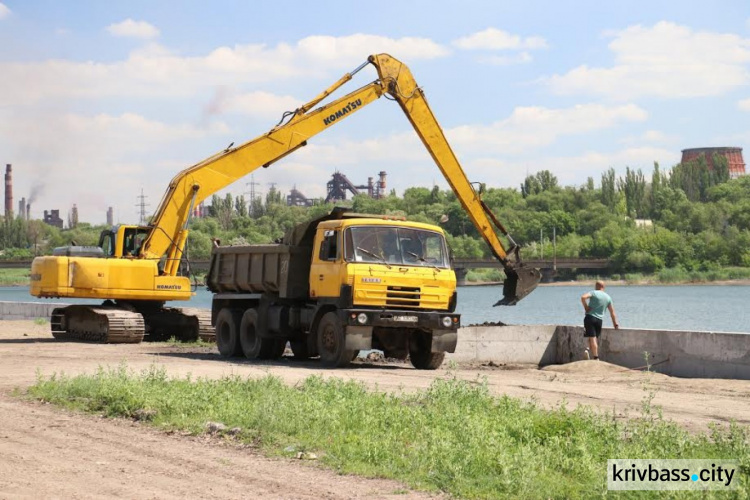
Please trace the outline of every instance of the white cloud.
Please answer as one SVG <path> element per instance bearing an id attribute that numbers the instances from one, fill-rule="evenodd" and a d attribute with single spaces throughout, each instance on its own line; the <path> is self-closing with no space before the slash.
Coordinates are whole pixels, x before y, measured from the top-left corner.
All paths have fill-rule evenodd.
<path id="1" fill-rule="evenodd" d="M 9 16 L 11 13 L 10 9 L 5 5 L 2 3 L 0 3 L 0 20 L 1 20 Z"/>
<path id="2" fill-rule="evenodd" d="M 103 222 L 107 206 L 119 206 L 125 215 L 134 213 L 135 197 L 143 186 L 154 208 L 169 181 L 176 173 L 194 163 L 196 158 L 181 158 L 190 143 L 212 138 L 217 142 L 222 141 L 228 129 L 222 122 L 213 122 L 209 128 L 183 124 L 173 125 L 148 119 L 134 113 L 85 115 L 40 111 L 35 114 L 17 116 L 12 120 L 0 120 L 0 134 L 6 145 L 4 150 L 14 166 L 14 191 L 16 199 L 29 195 L 33 183 L 45 188 L 44 194 L 36 204 L 35 217 L 44 209 L 58 209 L 65 213 L 73 203 L 77 203 L 82 221 Z M 124 217 L 123 222 L 132 222 L 136 219 L 132 215 Z"/>
<path id="3" fill-rule="evenodd" d="M 560 184 L 575 186 L 583 185 L 588 177 L 592 177 L 597 185 L 600 183 L 602 173 L 610 168 L 615 168 L 617 175 L 624 175 L 626 166 L 636 170 L 641 169 L 646 177 L 649 178 L 654 162 L 659 162 L 662 167 L 670 167 L 680 161 L 680 150 L 645 147 L 634 147 L 609 152 L 589 151 L 573 156 L 533 156 L 519 160 L 499 160 L 495 158 L 481 157 L 465 163 L 465 168 L 473 180 L 484 182 L 491 182 L 493 186 L 518 187 L 527 176 L 543 170 L 548 170 L 556 176 Z"/>
<path id="4" fill-rule="evenodd" d="M 656 130 L 648 130 L 638 136 L 632 136 L 624 138 L 620 142 L 628 144 L 652 143 L 673 144 L 679 141 L 679 136 L 669 134 Z"/>
<path id="5" fill-rule="evenodd" d="M 220 47 L 204 55 L 187 57 L 178 55 L 158 44 L 149 44 L 131 53 L 127 59 L 108 63 L 55 60 L 25 63 L 12 62 L 0 63 L 0 106 L 36 103 L 46 99 L 92 99 L 123 96 L 136 97 L 177 98 L 193 95 L 201 89 L 223 86 L 231 87 L 293 78 L 329 76 L 330 71 L 350 70 L 370 54 L 385 51 L 393 51 L 406 60 L 430 59 L 448 54 L 448 50 L 428 39 L 410 38 L 392 39 L 378 36 L 357 34 L 338 38 L 321 36 L 306 37 L 293 45 L 281 43 L 272 48 L 262 44 L 238 45 L 231 47 Z"/>
<path id="6" fill-rule="evenodd" d="M 514 55 L 506 56 L 496 56 L 498 55 L 481 57 L 477 59 L 480 63 L 499 66 L 503 66 L 517 64 L 525 64 L 531 62 L 532 60 L 530 53 L 524 51 Z"/>
<path id="7" fill-rule="evenodd" d="M 398 39 L 394 39 L 382 36 L 363 34 L 355 34 L 342 37 L 324 36 L 312 36 L 302 39 L 297 45 L 297 49 L 303 57 L 321 61 L 331 61 L 335 63 L 354 60 L 372 54 L 385 53 L 398 54 L 399 58 L 410 60 L 417 59 L 432 59 L 449 55 L 449 50 L 441 45 L 429 39 L 414 37 L 405 37 Z"/>
<path id="8" fill-rule="evenodd" d="M 617 99 L 628 100 L 643 96 L 654 96 L 666 98 L 677 98 L 719 95 L 750 82 L 750 74 L 747 66 L 750 61 L 750 40 L 737 35 L 707 32 L 696 32 L 687 27 L 668 22 L 660 22 L 652 27 L 635 26 L 610 34 L 615 38 L 608 46 L 615 56 L 615 65 L 607 68 L 600 68 L 583 65 L 575 68 L 563 75 L 555 75 L 543 81 L 559 94 L 594 93 Z"/>
<path id="9" fill-rule="evenodd" d="M 256 91 L 245 93 L 236 93 L 223 86 L 216 90 L 213 98 L 203 111 L 206 116 L 218 115 L 226 113 L 243 114 L 261 118 L 273 117 L 278 118 L 286 111 L 292 111 L 299 107 L 303 102 L 291 96 L 281 96 L 263 91 Z"/>
<path id="10" fill-rule="evenodd" d="M 541 37 L 535 36 L 522 38 L 521 36 L 512 34 L 500 29 L 492 28 L 491 28 L 454 40 L 453 45 L 459 48 L 467 50 L 496 50 L 543 49 L 548 47 L 546 40 Z"/>
<path id="11" fill-rule="evenodd" d="M 451 143 L 468 150 L 475 148 L 482 150 L 516 154 L 529 152 L 536 148 L 554 143 L 559 137 L 600 130 L 624 122 L 638 122 L 646 120 L 647 114 L 645 110 L 633 104 L 611 107 L 598 104 L 585 104 L 568 108 L 554 109 L 539 107 L 520 107 L 515 109 L 509 118 L 489 125 L 470 125 L 453 128 L 447 132 Z"/>
<path id="12" fill-rule="evenodd" d="M 111 35 L 118 37 L 125 37 L 145 39 L 152 39 L 158 37 L 160 32 L 156 27 L 149 23 L 144 21 L 137 21 L 129 18 L 121 22 L 109 25 L 106 29 Z"/>

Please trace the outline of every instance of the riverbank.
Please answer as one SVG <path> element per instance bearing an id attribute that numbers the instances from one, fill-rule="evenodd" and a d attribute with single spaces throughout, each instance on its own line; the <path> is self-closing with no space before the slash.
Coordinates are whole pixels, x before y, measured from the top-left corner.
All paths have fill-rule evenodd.
<path id="1" fill-rule="evenodd" d="M 746 460 L 744 448 L 718 449 L 701 435 L 711 434 L 727 447 L 745 438 L 741 428 L 728 436 L 730 421 L 747 426 L 750 409 L 747 381 L 684 379 L 587 360 L 554 366 L 447 363 L 437 371 L 417 371 L 408 364 L 359 360 L 344 370 L 322 370 L 316 361 L 299 362 L 287 357 L 271 362 L 222 359 L 214 347 L 161 343 L 109 345 L 54 342 L 46 326 L 29 321 L 1 321 L 0 330 L 0 417 L 6 423 L 0 445 L 0 463 L 15 464 L 16 469 L 0 483 L 0 497 L 91 496 L 105 488 L 110 496 L 131 496 L 133 480 L 138 479 L 140 496 L 173 499 L 197 496 L 236 498 L 239 490 L 267 498 L 448 498 L 439 491 L 454 493 L 451 498 L 587 497 L 591 491 L 604 491 L 601 463 L 611 456 L 639 457 L 641 453 L 673 458 L 725 456 Z M 102 418 L 103 406 L 92 416 L 13 398 L 56 373 L 68 380 L 83 374 L 107 382 L 128 383 L 125 392 L 105 383 L 97 396 L 120 395 L 107 400 L 110 405 L 136 402 L 137 406 L 120 406 L 133 412 L 122 419 Z M 161 425 L 175 403 L 197 406 L 215 396 L 210 406 L 218 411 L 195 419 L 192 430 Z M 128 370 L 153 386 L 155 399 L 145 401 L 131 378 L 105 378 L 108 370 Z M 340 463 L 359 464 L 354 472 L 375 475 L 378 480 L 334 473 Z M 567 469 L 570 449 L 580 450 L 574 469 Z M 410 486 L 432 489 L 435 493 L 414 492 Z M 96 400 L 78 396 L 71 399 L 82 404 Z M 513 478 L 506 482 L 486 481 L 488 477 Z M 402 483 L 382 478 L 394 474 Z M 439 424 L 408 427 L 425 421 Z M 225 425 L 207 427 L 205 420 Z M 22 458 L 16 443 L 24 442 Z"/>
<path id="2" fill-rule="evenodd" d="M 604 280 L 608 286 L 648 286 L 655 285 L 659 286 L 680 285 L 712 285 L 745 286 L 750 285 L 750 268 L 732 268 L 726 272 L 735 271 L 737 275 L 747 274 L 747 277 L 740 277 L 729 279 L 722 279 L 721 271 L 701 272 L 694 272 L 681 277 L 676 273 L 672 272 L 648 275 L 635 274 L 631 275 L 625 275 L 624 279 L 617 275 L 613 278 L 605 276 L 584 276 L 579 279 L 540 283 L 540 286 L 592 286 L 599 279 Z M 21 269 L 0 269 L 0 287 L 6 287 L 29 286 L 29 270 Z M 468 281 L 465 286 L 469 287 L 476 286 L 488 286 L 503 285 L 503 280 L 486 280 Z M 204 282 L 199 282 L 198 286 L 205 286 Z"/>

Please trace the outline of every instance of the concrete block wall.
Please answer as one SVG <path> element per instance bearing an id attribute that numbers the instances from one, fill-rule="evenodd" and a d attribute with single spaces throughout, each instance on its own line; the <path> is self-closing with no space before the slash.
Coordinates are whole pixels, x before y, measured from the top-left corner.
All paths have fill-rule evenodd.
<path id="1" fill-rule="evenodd" d="M 600 341 L 600 356 L 602 360 L 629 368 L 643 368 L 648 362 L 651 370 L 669 375 L 690 378 L 726 378 L 750 380 L 750 334 L 737 333 L 630 329 L 604 329 Z M 459 330 L 457 351 L 446 358 L 461 362 L 468 361 L 507 363 L 530 363 L 542 366 L 550 364 L 563 364 L 584 359 L 584 350 L 589 344 L 583 336 L 583 328 L 578 326 L 530 325 L 513 325 L 498 327 L 467 327 Z"/>
<path id="2" fill-rule="evenodd" d="M 458 342 L 455 353 L 448 354 L 446 358 L 459 362 L 485 362 L 492 361 L 498 363 L 524 363 L 545 365 L 557 363 L 555 337 L 556 325 L 514 325 L 512 326 L 477 326 L 461 328 L 458 334 Z"/>
<path id="3" fill-rule="evenodd" d="M 0 320 L 18 320 L 42 318 L 49 319 L 51 313 L 54 308 L 63 306 L 68 304 L 37 302 L 20 302 L 0 301 Z"/>

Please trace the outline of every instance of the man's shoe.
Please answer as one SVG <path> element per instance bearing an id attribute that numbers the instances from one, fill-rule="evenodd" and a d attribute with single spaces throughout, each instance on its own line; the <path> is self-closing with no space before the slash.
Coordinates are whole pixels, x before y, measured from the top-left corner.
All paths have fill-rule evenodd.
<path id="1" fill-rule="evenodd" d="M 586 360 L 590 360 L 590 353 L 589 349 L 585 349 L 584 353 L 585 355 Z"/>

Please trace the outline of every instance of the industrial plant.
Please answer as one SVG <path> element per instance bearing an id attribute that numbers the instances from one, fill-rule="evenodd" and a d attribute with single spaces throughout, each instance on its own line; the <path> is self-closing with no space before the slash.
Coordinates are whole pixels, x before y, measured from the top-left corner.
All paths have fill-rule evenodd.
<path id="1" fill-rule="evenodd" d="M 377 180 L 369 176 L 366 184 L 355 185 L 344 173 L 335 171 L 326 185 L 325 203 L 347 200 L 348 196 L 364 194 L 374 199 L 379 199 L 387 196 L 386 171 L 379 171 Z M 716 157 L 726 158 L 728 166 L 729 178 L 733 179 L 746 175 L 746 167 L 740 147 L 703 147 L 682 150 L 682 164 L 704 158 L 709 169 L 715 169 L 714 161 Z M 5 181 L 5 217 L 18 217 L 26 220 L 30 220 L 33 196 L 20 198 L 15 215 L 13 207 L 13 191 L 12 164 L 6 164 Z M 286 197 L 286 205 L 291 206 L 311 206 L 316 202 L 316 198 L 308 198 L 294 186 Z M 43 222 L 62 229 L 64 225 L 59 209 L 43 210 Z M 75 227 L 78 222 L 78 207 L 74 204 L 68 216 L 68 227 Z M 208 215 L 208 208 L 201 203 L 193 209 L 193 216 L 200 218 Z M 110 226 L 115 225 L 113 207 L 108 207 L 106 214 L 106 224 Z M 144 194 L 140 194 L 141 223 L 145 223 L 145 215 Z"/>

